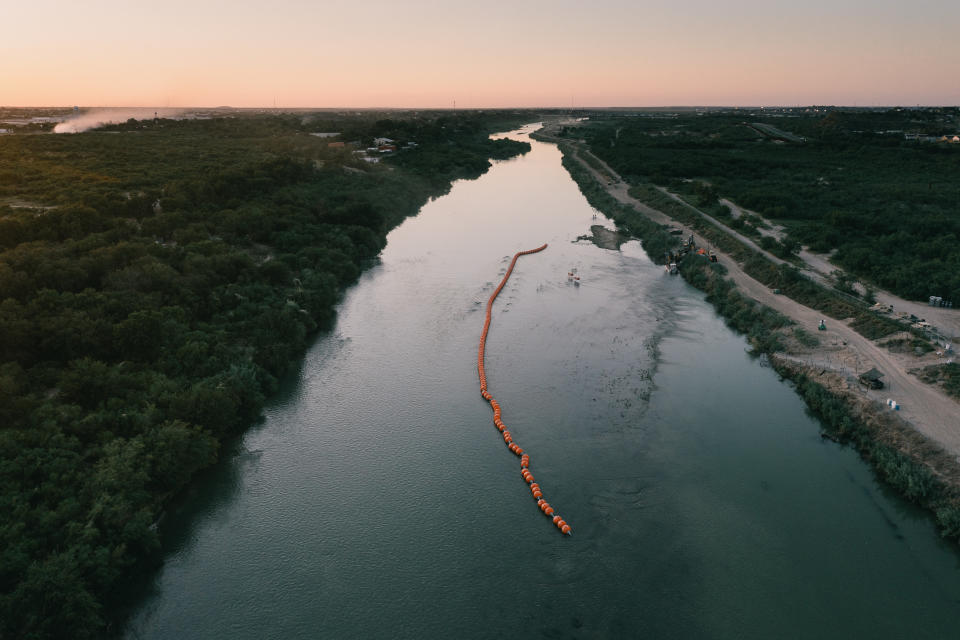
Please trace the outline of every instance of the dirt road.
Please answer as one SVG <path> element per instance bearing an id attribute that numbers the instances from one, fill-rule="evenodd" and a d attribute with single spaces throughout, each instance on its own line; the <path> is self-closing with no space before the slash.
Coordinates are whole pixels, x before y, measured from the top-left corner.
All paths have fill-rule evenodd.
<path id="1" fill-rule="evenodd" d="M 937 328 L 940 334 L 956 341 L 960 341 L 960 309 L 952 309 L 930 306 L 921 302 L 912 301 L 904 299 L 884 290 L 878 289 L 873 292 L 877 302 L 893 308 L 893 315 L 903 313 L 927 320 L 932 325 Z M 826 277 L 834 270 L 838 270 L 838 267 L 829 262 L 829 256 L 810 252 L 805 249 L 800 252 L 799 256 L 810 269 Z"/>
<path id="2" fill-rule="evenodd" d="M 927 320 L 945 338 L 960 343 L 960 309 L 933 307 L 923 303 L 904 299 L 888 291 L 876 288 L 873 295 L 879 304 L 894 308 L 891 317 L 902 319 L 899 314 L 913 315 L 917 318 Z M 799 252 L 798 256 L 803 263 L 802 270 L 810 279 L 825 287 L 832 287 L 834 283 L 833 272 L 842 272 L 841 268 L 829 262 L 831 256 L 812 252 L 806 247 Z M 760 253 L 776 264 L 783 264 L 783 260 L 759 247 L 755 242 L 691 205 L 675 194 L 662 187 L 656 187 L 659 191 L 680 203 L 729 235 L 733 236 L 743 244 Z M 744 209 L 728 199 L 720 199 L 720 203 L 729 207 L 734 218 L 738 218 L 747 213 L 763 218 L 757 213 Z M 770 229 L 758 228 L 762 235 L 768 235 L 778 240 L 784 237 L 785 229 L 764 219 L 770 225 Z M 857 288 L 861 294 L 865 292 L 865 285 L 856 281 L 853 286 Z"/>
<path id="3" fill-rule="evenodd" d="M 925 319 L 938 330 L 941 335 L 956 342 L 960 342 L 960 308 L 952 309 L 930 306 L 924 303 L 904 299 L 888 291 L 876 288 L 873 295 L 878 303 L 894 308 L 891 317 L 898 317 L 899 312 Z M 831 255 L 815 253 L 805 247 L 797 254 L 804 265 L 804 271 L 815 281 L 827 287 L 833 286 L 832 273 L 843 270 L 830 262 Z M 772 225 L 770 229 L 759 228 L 760 234 L 773 236 L 777 241 L 784 237 L 785 229 L 781 226 L 765 221 Z M 721 203 L 729 207 L 734 218 L 738 218 L 746 212 L 763 218 L 757 214 L 746 210 L 727 199 L 720 199 Z M 865 293 L 865 286 L 858 282 L 853 284 L 861 293 Z M 743 237 L 727 227 L 725 230 L 737 236 L 743 242 Z M 659 190 L 682 202 L 679 198 L 663 189 Z M 770 260 L 772 255 L 761 251 Z M 752 242 L 744 242 L 755 248 Z"/>

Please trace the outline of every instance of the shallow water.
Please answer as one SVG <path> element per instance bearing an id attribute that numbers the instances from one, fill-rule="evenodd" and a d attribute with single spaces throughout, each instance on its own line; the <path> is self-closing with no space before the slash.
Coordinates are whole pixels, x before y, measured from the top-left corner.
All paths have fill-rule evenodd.
<path id="1" fill-rule="evenodd" d="M 304 359 L 301 375 L 266 411 L 266 418 L 179 506 L 165 526 L 168 557 L 127 629 L 131 638 L 227 638 L 638 637 L 667 638 L 954 637 L 960 614 L 960 553 L 938 538 L 930 518 L 880 487 L 856 453 L 820 439 L 818 425 L 788 385 L 746 353 L 746 342 L 726 328 L 700 294 L 650 262 L 635 241 L 616 253 L 573 241 L 598 221 L 563 168 L 556 147 L 534 141 L 530 154 L 499 163 L 477 181 L 462 181 L 391 233 L 380 260 L 345 297 L 334 331 L 318 340 Z M 548 250 L 521 259 L 495 307 L 487 350 L 487 381 L 515 438 L 532 456 L 532 470 L 548 499 L 571 524 L 575 535 L 564 538 L 537 509 L 479 394 L 475 359 L 485 303 L 514 253 L 546 242 Z M 584 284 L 576 288 L 565 275 L 576 266 Z"/>

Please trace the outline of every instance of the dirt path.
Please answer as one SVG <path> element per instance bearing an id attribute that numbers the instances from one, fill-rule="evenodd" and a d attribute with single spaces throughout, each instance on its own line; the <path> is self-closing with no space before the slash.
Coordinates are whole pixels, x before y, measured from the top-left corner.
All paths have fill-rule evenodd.
<path id="1" fill-rule="evenodd" d="M 879 304 L 894 308 L 891 317 L 900 318 L 899 314 L 913 315 L 921 319 L 925 319 L 938 330 L 938 333 L 944 337 L 960 343 L 960 308 L 952 309 L 930 306 L 924 303 L 904 299 L 888 291 L 874 288 L 874 297 Z M 805 266 L 804 271 L 814 280 L 827 287 L 831 287 L 833 283 L 832 272 L 844 270 L 830 262 L 832 255 L 815 253 L 805 247 L 797 254 Z M 771 229 L 759 229 L 761 234 L 770 236 L 780 240 L 785 236 L 785 228 L 772 223 L 756 213 L 745 209 L 727 199 L 720 199 L 721 203 L 729 207 L 734 218 L 738 218 L 747 212 L 755 215 L 771 225 Z M 757 247 L 732 229 L 724 228 L 724 230 L 752 247 Z M 865 286 L 857 281 L 854 285 L 862 295 L 865 291 Z M 684 201 L 664 189 L 658 187 L 661 191 L 679 201 Z M 776 261 L 769 253 L 760 250 L 767 258 Z M 683 203 L 692 209 L 697 210 L 687 203 Z"/>
<path id="2" fill-rule="evenodd" d="M 726 261 L 728 273 L 742 291 L 759 302 L 791 318 L 800 326 L 817 333 L 827 347 L 813 350 L 809 356 L 811 363 L 827 362 L 826 368 L 852 375 L 875 367 L 884 373 L 885 388 L 881 390 L 863 390 L 868 397 L 884 405 L 888 397 L 901 404 L 901 416 L 920 432 L 937 442 L 960 460 L 960 404 L 909 374 L 904 357 L 893 354 L 838 321 L 827 322 L 827 331 L 819 332 L 814 329 L 824 315 L 784 296 L 774 294 L 765 286 L 751 278 L 736 265 Z M 833 344 L 846 348 L 838 350 L 828 348 Z"/>
<path id="3" fill-rule="evenodd" d="M 773 237 L 776 240 L 780 241 L 785 237 L 786 231 L 783 226 L 774 224 L 756 212 L 746 209 L 725 198 L 719 198 L 720 204 L 727 206 L 731 212 L 731 216 L 736 219 L 746 214 L 755 216 L 761 219 L 771 227 L 768 228 L 758 227 L 758 231 L 761 235 Z"/>
<path id="4" fill-rule="evenodd" d="M 766 286 L 750 277 L 729 255 L 716 251 L 720 261 L 727 269 L 728 275 L 746 295 L 794 320 L 798 326 L 808 330 L 820 339 L 820 346 L 799 355 L 786 354 L 787 358 L 851 376 L 875 367 L 884 373 L 885 388 L 881 390 L 867 390 L 861 387 L 861 392 L 884 407 L 888 397 L 896 400 L 901 406 L 900 415 L 917 430 L 942 446 L 960 461 L 960 404 L 931 386 L 927 385 L 908 373 L 908 369 L 919 366 L 919 359 L 891 352 L 862 336 L 840 321 L 828 321 L 826 332 L 815 329 L 824 315 L 783 295 L 775 294 Z M 618 201 L 632 206 L 658 223 L 682 229 L 685 236 L 694 233 L 691 229 L 663 213 L 633 198 L 628 192 L 628 187 L 611 167 L 596 158 L 598 164 L 613 178 L 612 182 L 578 156 L 586 151 L 575 145 L 574 157 Z M 740 235 L 741 241 L 754 246 Z M 551 137 L 548 131 L 541 137 Z"/>
<path id="5" fill-rule="evenodd" d="M 937 329 L 941 335 L 955 341 L 960 341 L 960 309 L 950 309 L 930 306 L 921 302 L 907 300 L 881 289 L 877 289 L 874 293 L 877 302 L 882 305 L 893 308 L 892 317 L 898 317 L 899 312 L 926 320 Z M 810 269 L 827 277 L 832 271 L 841 269 L 829 262 L 830 256 L 811 252 L 805 249 L 800 252 L 799 256 Z"/>

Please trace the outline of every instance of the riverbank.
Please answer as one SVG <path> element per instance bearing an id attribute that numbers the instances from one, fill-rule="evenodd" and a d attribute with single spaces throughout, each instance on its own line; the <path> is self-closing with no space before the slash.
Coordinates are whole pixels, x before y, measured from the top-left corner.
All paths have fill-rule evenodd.
<path id="1" fill-rule="evenodd" d="M 824 331 L 808 331 L 825 315 L 845 317 L 843 313 L 825 314 L 822 298 L 805 282 L 799 287 L 802 302 L 816 301 L 817 310 L 770 289 L 770 284 L 758 281 L 752 274 L 768 267 L 734 239 L 711 233 L 710 240 L 721 263 L 710 263 L 693 255 L 682 264 L 680 274 L 691 284 L 709 294 L 707 298 L 732 327 L 746 335 L 758 353 L 767 354 L 779 375 L 791 380 L 812 411 L 820 417 L 831 439 L 852 444 L 883 479 L 907 498 L 933 512 L 943 535 L 960 540 L 960 436 L 954 428 L 959 407 L 953 400 L 910 375 L 905 366 L 886 350 L 855 330 L 864 328 L 837 320 Z M 542 130 L 532 137 L 560 145 L 564 165 L 592 205 L 614 219 L 619 229 L 640 238 L 649 257 L 660 264 L 677 240 L 665 231 L 669 227 L 682 230 L 684 237 L 704 229 L 684 216 L 674 217 L 638 198 L 638 190 L 627 185 L 611 168 L 583 150 L 582 145 Z M 856 384 L 855 374 L 879 365 L 887 375 L 888 390 L 869 391 Z M 910 408 L 894 415 L 882 400 L 892 384 L 896 386 L 898 401 Z"/>
<path id="2" fill-rule="evenodd" d="M 377 263 L 389 232 L 460 180 L 479 177 L 492 166 L 490 160 L 529 152 L 530 144 L 489 137 L 516 118 L 503 113 L 416 116 L 356 115 L 259 114 L 188 121 L 134 121 L 75 134 L 5 136 L 0 168 L 14 178 L 4 183 L 0 196 L 38 205 L 39 209 L 0 207 L 0 461 L 0 498 L 6 518 L 0 532 L 0 638 L 102 638 L 118 627 L 130 580 L 151 574 L 161 562 L 162 515 L 172 501 L 218 460 L 222 445 L 260 421 L 265 403 L 302 364 L 305 351 L 333 323 L 344 292 Z M 355 153 L 383 135 L 409 146 L 378 156 Z M 337 144 L 313 135 L 311 131 L 343 131 Z"/>

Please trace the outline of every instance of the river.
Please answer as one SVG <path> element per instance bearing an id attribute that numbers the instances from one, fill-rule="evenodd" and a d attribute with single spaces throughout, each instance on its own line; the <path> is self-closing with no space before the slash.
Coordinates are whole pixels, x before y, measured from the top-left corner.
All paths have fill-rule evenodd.
<path id="1" fill-rule="evenodd" d="M 955 638 L 960 614 L 960 552 L 938 537 L 930 517 L 883 488 L 853 451 L 820 438 L 818 425 L 788 384 L 748 353 L 748 344 L 724 325 L 700 293 L 652 263 L 635 241 L 614 252 L 575 240 L 598 220 L 562 166 L 556 146 L 531 140 L 531 153 L 499 163 L 478 180 L 461 181 L 390 233 L 380 261 L 344 296 L 335 329 L 317 340 L 304 359 L 299 377 L 267 407 L 263 423 L 253 427 L 177 507 L 164 525 L 166 560 L 131 617 L 126 636 L 149 639 L 466 638 Z M 546 243 L 547 251 L 522 258 L 495 306 L 487 351 L 487 381 L 516 440 L 531 454 L 533 472 L 548 498 L 574 529 L 564 537 L 539 511 L 492 422 L 490 407 L 480 398 L 475 361 L 485 302 L 515 252 Z M 575 287 L 565 274 L 576 266 L 583 284 Z M 507 135 L 528 141 L 530 126 Z"/>

